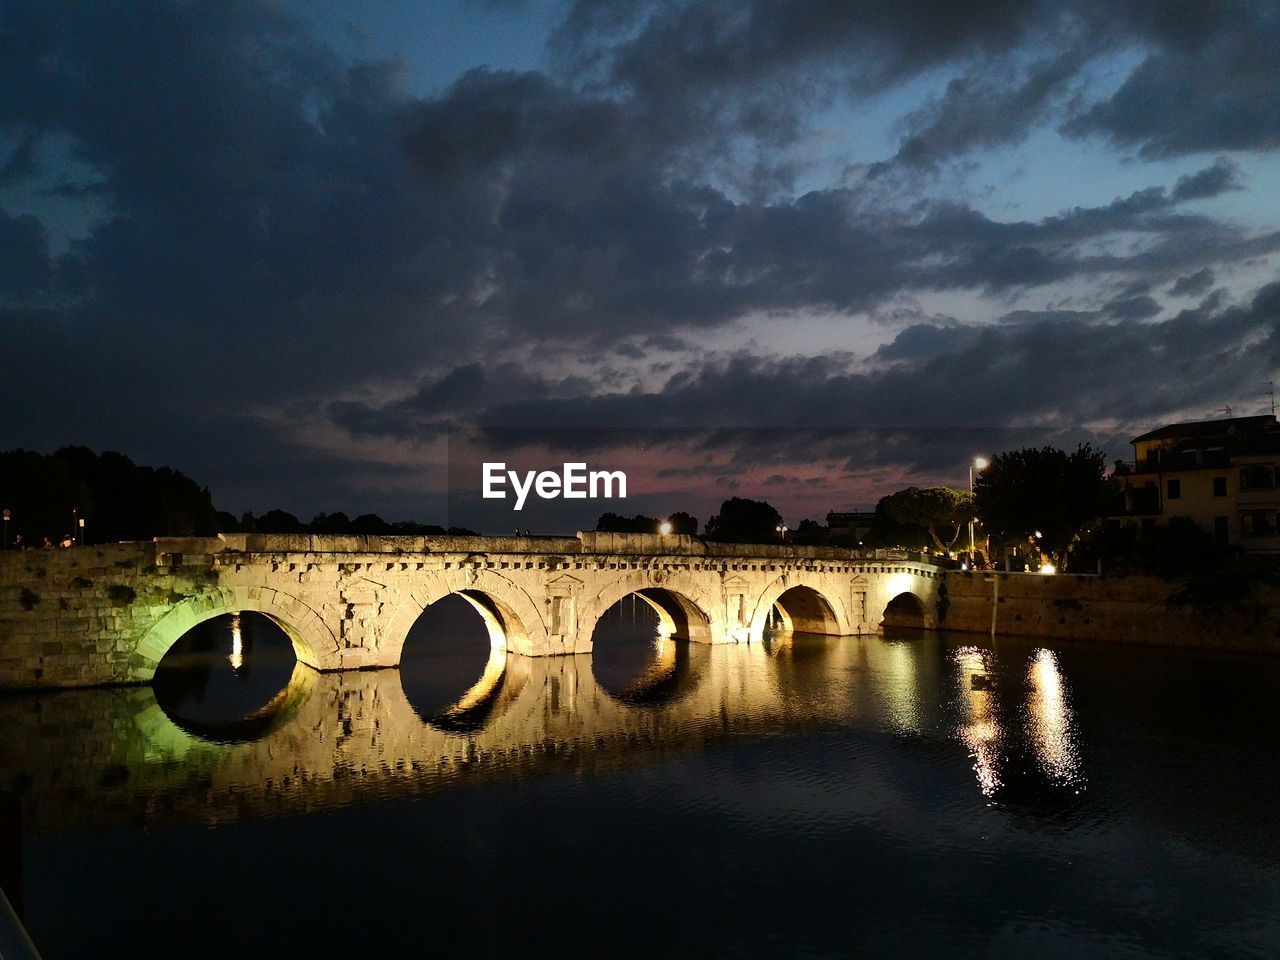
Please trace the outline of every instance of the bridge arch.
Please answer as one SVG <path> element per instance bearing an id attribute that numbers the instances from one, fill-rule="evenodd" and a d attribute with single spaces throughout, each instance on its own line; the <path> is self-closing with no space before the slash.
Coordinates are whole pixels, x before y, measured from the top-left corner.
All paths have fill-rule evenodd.
<path id="1" fill-rule="evenodd" d="M 380 632 L 379 645 L 385 663 L 398 664 L 410 629 L 425 609 L 446 596 L 457 594 L 468 602 L 481 616 L 488 632 L 491 649 L 535 656 L 543 652 L 546 633 L 542 614 L 527 592 L 505 577 L 488 570 L 468 568 L 443 572 L 429 579 L 403 599 Z"/>
<path id="2" fill-rule="evenodd" d="M 658 616 L 659 630 L 664 636 L 701 643 L 721 643 L 724 637 L 724 624 L 710 614 L 716 605 L 699 582 L 686 574 L 673 574 L 662 571 L 636 570 L 610 584 L 585 603 L 578 617 L 578 652 L 590 651 L 596 627 L 609 608 L 619 601 L 634 594 L 650 606 Z"/>
<path id="3" fill-rule="evenodd" d="M 886 630 L 904 629 L 909 630 L 922 630 L 927 626 L 927 617 L 923 600 L 915 593 L 909 590 L 904 590 L 891 598 L 886 605 L 881 626 Z"/>
<path id="4" fill-rule="evenodd" d="M 843 607 L 819 589 L 790 577 L 783 576 L 776 579 L 760 595 L 750 622 L 748 637 L 751 642 L 762 642 L 772 609 L 777 606 L 787 629 L 796 632 L 842 636 L 854 633 Z"/>
<path id="5" fill-rule="evenodd" d="M 339 645 L 333 633 L 317 612 L 295 597 L 270 588 L 230 586 L 211 594 L 190 598 L 174 606 L 145 632 L 135 647 L 129 663 L 129 677 L 133 680 L 150 682 L 166 652 L 193 627 L 213 617 L 240 611 L 253 611 L 267 616 L 288 636 L 298 662 L 320 670 L 335 668 Z"/>

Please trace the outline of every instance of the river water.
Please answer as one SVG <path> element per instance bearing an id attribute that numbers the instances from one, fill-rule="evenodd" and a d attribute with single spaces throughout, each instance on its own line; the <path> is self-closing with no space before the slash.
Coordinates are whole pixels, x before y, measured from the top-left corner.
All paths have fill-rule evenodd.
<path id="1" fill-rule="evenodd" d="M 252 615 L 211 622 L 172 651 L 155 686 L 0 697 L 0 789 L 8 795 L 4 846 L 31 935 L 45 957 L 415 957 L 447 950 L 464 957 L 1280 957 L 1280 663 L 1200 652 L 922 634 L 888 638 L 776 637 L 761 645 L 707 647 L 656 637 L 652 617 L 623 603 L 597 632 L 595 656 L 531 660 L 493 655 L 463 609 L 414 628 L 403 668 L 324 676 L 299 666 L 276 628 Z"/>

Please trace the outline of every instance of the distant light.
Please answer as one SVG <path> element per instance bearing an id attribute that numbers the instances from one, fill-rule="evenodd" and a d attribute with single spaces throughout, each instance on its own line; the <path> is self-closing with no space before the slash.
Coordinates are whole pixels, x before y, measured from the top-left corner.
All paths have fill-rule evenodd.
<path id="1" fill-rule="evenodd" d="M 240 612 L 233 613 L 232 622 L 232 652 L 228 658 L 233 670 L 238 671 L 243 667 L 243 651 L 241 627 Z"/>
<path id="2" fill-rule="evenodd" d="M 1043 539 L 1043 534 L 1039 529 L 1033 532 L 1036 539 Z"/>
<path id="3" fill-rule="evenodd" d="M 660 534 L 664 535 L 668 535 L 672 533 L 673 527 L 669 520 L 665 520 L 660 523 L 659 530 Z"/>
<path id="4" fill-rule="evenodd" d="M 981 470 L 985 469 L 989 464 L 988 460 L 982 457 L 977 457 L 974 461 L 974 465 L 976 469 Z"/>
<path id="5" fill-rule="evenodd" d="M 1042 575 L 1053 575 L 1057 573 L 1056 567 L 1051 563 L 1045 563 L 1040 566 L 1039 573 Z"/>

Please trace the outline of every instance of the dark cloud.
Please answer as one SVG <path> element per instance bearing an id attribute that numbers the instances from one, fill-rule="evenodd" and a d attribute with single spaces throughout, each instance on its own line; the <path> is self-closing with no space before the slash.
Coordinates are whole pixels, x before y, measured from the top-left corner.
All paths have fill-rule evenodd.
<path id="1" fill-rule="evenodd" d="M 1203 293 L 1210 289 L 1215 281 L 1215 275 L 1213 271 L 1206 267 L 1187 275 L 1178 278 L 1169 291 L 1170 296 L 1189 296 Z"/>
<path id="2" fill-rule="evenodd" d="M 1108 302 L 1104 309 L 1109 316 L 1119 319 L 1141 320 L 1150 318 L 1159 314 L 1162 309 L 1159 303 L 1148 294 L 1138 296 L 1127 296 L 1114 299 Z"/>
<path id="3" fill-rule="evenodd" d="M 1280 73 L 1275 68 L 1276 50 L 1280 48 L 1280 8 L 1271 2 L 1243 2 L 1170 6 L 1163 20 L 1149 36 L 1166 41 L 1154 48 L 1111 96 L 1065 124 L 1064 130 L 1073 135 L 1102 134 L 1122 145 L 1134 147 L 1147 159 L 1208 151 L 1236 150 L 1269 151 L 1280 148 Z"/>
<path id="4" fill-rule="evenodd" d="M 1178 201 L 1208 198 L 1216 196 L 1224 192 L 1241 189 L 1239 165 L 1229 159 L 1220 157 L 1213 165 L 1190 175 L 1179 178 L 1173 190 L 1173 198 Z"/>
<path id="5" fill-rule="evenodd" d="M 503 425 L 846 427 L 853 417 L 912 426 L 987 421 L 999 410 L 1034 419 L 1157 415 L 1194 397 L 1223 395 L 1245 367 L 1236 327 L 1252 325 L 1256 348 L 1259 306 L 1229 308 L 1214 300 L 1159 323 L 1161 289 L 1177 297 L 1207 292 L 1221 268 L 1275 253 L 1280 232 L 1253 232 L 1182 204 L 1243 188 L 1231 157 L 1168 184 L 1047 217 L 1005 221 L 922 183 L 949 162 L 1061 122 L 1073 136 L 1098 136 L 1148 157 L 1276 146 L 1275 10 L 1267 4 L 1196 5 L 1175 16 L 1153 4 L 921 2 L 576 3 L 565 14 L 549 72 L 473 69 L 437 95 L 411 97 L 399 62 L 346 63 L 278 5 L 147 2 L 128 5 L 9 2 L 0 18 L 0 120 L 7 151 L 0 170 L 0 327 L 23 372 L 6 388 L 6 426 L 25 444 L 109 443 L 142 453 L 155 437 L 232 456 L 238 430 L 258 465 L 306 424 L 327 428 L 326 442 L 417 451 L 459 420 Z M 797 316 L 910 315 L 913 296 L 954 293 L 1005 300 L 1071 283 L 1098 311 L 1028 310 L 986 324 L 915 321 L 864 362 L 842 354 L 790 357 L 720 335 L 744 318 L 773 317 L 779 343 Z M 904 117 L 900 147 L 873 177 L 791 192 L 810 161 L 806 139 L 823 109 L 936 82 L 946 89 Z M 1139 65 L 1099 102 L 1089 73 L 1110 54 L 1140 52 Z M 54 201 L 93 213 L 79 231 L 42 212 Z M 360 452 L 348 477 L 391 484 Z M 315 475 L 340 473 L 337 454 L 315 462 Z M 912 190 L 896 194 L 886 184 L 905 168 Z M 665 379 L 664 390 L 636 385 L 639 370 Z M 1141 390 L 1134 369 L 1161 370 Z M 707 433 L 704 454 L 731 445 Z M 1216 359 L 1192 369 L 1196 346 Z"/>

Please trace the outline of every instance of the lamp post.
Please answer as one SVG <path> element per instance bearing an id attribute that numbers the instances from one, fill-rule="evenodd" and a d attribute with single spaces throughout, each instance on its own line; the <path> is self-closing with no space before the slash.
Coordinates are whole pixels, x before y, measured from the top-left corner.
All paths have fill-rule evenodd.
<path id="1" fill-rule="evenodd" d="M 79 527 L 79 537 L 81 546 L 86 545 L 85 533 L 86 529 L 86 522 L 84 517 L 79 517 L 78 521 Z"/>
<path id="2" fill-rule="evenodd" d="M 775 529 L 778 534 L 781 541 L 785 542 L 785 535 L 788 529 L 788 527 L 784 524 L 779 524 Z"/>
<path id="3" fill-rule="evenodd" d="M 663 520 L 659 526 L 659 533 L 664 536 L 671 534 L 673 528 L 671 522 L 668 520 Z"/>
<path id="4" fill-rule="evenodd" d="M 969 465 L 969 491 L 972 497 L 974 490 L 974 473 L 975 467 L 979 472 L 988 466 L 988 461 L 982 457 L 976 457 Z M 972 512 L 968 526 L 969 542 L 969 562 L 971 567 L 975 565 L 974 556 L 975 548 L 974 519 Z"/>
<path id="5" fill-rule="evenodd" d="M 4 508 L 2 516 L 3 518 L 3 544 L 4 548 L 7 548 L 8 539 L 7 534 L 8 528 L 8 524 L 11 518 L 11 512 L 9 508 Z"/>

